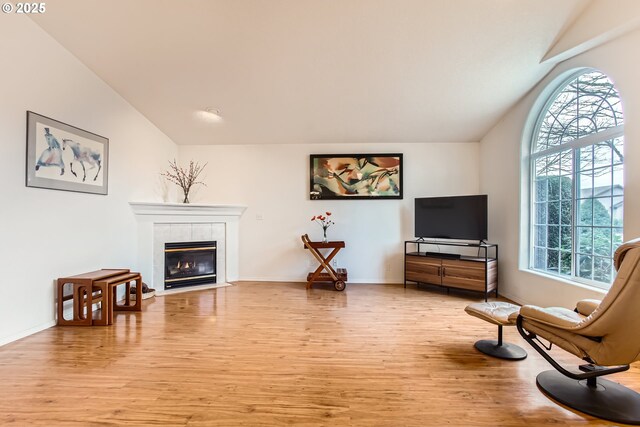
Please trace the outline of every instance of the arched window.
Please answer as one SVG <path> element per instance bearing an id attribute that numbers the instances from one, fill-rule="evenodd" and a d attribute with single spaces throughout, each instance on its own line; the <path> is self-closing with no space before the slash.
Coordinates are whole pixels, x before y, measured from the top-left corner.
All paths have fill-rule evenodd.
<path id="1" fill-rule="evenodd" d="M 537 121 L 531 147 L 531 238 L 530 268 L 608 289 L 613 278 L 612 254 L 623 240 L 623 201 L 624 129 L 621 99 L 611 80 L 602 72 L 594 70 L 582 71 L 566 81 L 550 98 Z"/>

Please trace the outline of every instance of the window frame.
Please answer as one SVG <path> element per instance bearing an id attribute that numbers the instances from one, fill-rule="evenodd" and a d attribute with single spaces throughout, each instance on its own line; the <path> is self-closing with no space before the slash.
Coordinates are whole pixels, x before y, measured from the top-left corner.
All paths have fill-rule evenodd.
<path id="1" fill-rule="evenodd" d="M 578 254 L 576 238 L 576 230 L 579 225 L 576 203 L 580 199 L 577 195 L 580 157 L 576 155 L 580 149 L 621 137 L 624 145 L 624 111 L 622 115 L 622 124 L 566 142 L 545 150 L 537 151 L 539 134 L 544 121 L 549 110 L 558 97 L 572 81 L 585 74 L 593 72 L 598 72 L 606 76 L 612 84 L 619 96 L 621 103 L 622 99 L 619 91 L 608 74 L 593 68 L 581 68 L 551 83 L 557 87 L 549 94 L 545 94 L 546 99 L 539 110 L 528 140 L 527 164 L 528 170 L 528 199 L 527 270 L 553 278 L 603 290 L 608 290 L 616 275 L 612 275 L 611 282 L 607 283 L 580 277 L 576 268 L 576 258 Z M 566 151 L 571 151 L 572 165 L 571 176 L 572 180 L 571 215 L 571 275 L 560 274 L 560 266 L 558 273 L 544 269 L 535 268 L 535 252 L 536 244 L 535 231 L 536 215 L 535 211 L 536 195 L 536 168 L 535 163 L 537 159 L 560 153 Z M 622 164 L 624 175 L 624 158 Z M 624 227 L 624 214 L 622 228 Z M 613 224 L 608 228 L 613 229 Z M 558 227 L 562 227 L 561 222 Z"/>

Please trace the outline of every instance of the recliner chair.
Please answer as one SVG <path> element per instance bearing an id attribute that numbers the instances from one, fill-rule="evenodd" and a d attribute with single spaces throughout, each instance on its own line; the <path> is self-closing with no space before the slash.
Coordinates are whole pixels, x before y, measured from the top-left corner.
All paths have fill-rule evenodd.
<path id="1" fill-rule="evenodd" d="M 542 308 L 530 305 L 522 306 L 517 321 L 517 328 L 526 341 L 548 361 L 557 371 L 544 371 L 537 376 L 537 384 L 546 395 L 571 408 L 599 418 L 621 423 L 640 425 L 640 394 L 617 383 L 597 377 L 627 370 L 630 364 L 640 359 L 640 238 L 621 245 L 615 252 L 614 261 L 618 274 L 609 291 L 601 302 L 596 300 L 583 300 L 578 303 L 575 311 L 560 307 Z M 589 362 L 579 367 L 580 372 L 571 371 L 563 367 L 547 353 L 553 344 Z M 549 348 L 541 343 L 538 336 L 550 342 Z"/>

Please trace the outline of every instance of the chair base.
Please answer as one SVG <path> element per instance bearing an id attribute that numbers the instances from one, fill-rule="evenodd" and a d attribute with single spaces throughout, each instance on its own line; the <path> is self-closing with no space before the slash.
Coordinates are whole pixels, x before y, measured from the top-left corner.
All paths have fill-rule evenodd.
<path id="1" fill-rule="evenodd" d="M 570 408 L 598 418 L 618 423 L 636 425 L 640 425 L 640 394 L 617 383 L 598 377 L 597 387 L 589 387 L 586 380 L 577 381 L 569 378 L 554 370 L 539 373 L 536 380 L 538 386 L 545 395 L 558 402 Z"/>
<path id="2" fill-rule="evenodd" d="M 527 352 L 522 348 L 514 344 L 504 343 L 504 342 L 500 345 L 498 340 L 481 340 L 474 343 L 475 348 L 481 352 L 490 356 L 507 360 L 524 360 L 527 356 Z"/>

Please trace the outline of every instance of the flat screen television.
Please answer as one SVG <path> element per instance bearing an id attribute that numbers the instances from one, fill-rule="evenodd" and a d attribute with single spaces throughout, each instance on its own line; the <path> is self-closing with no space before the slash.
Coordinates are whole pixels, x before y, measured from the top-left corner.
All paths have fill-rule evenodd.
<path id="1" fill-rule="evenodd" d="M 415 198 L 415 236 L 421 238 L 440 238 L 464 240 L 487 240 L 487 195 L 473 195 L 467 196 Z"/>

